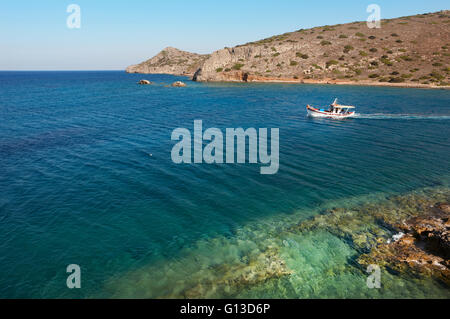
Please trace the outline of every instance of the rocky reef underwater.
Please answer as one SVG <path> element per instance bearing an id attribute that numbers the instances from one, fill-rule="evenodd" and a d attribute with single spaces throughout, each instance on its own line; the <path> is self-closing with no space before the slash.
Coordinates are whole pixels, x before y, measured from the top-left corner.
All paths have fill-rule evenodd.
<path id="1" fill-rule="evenodd" d="M 235 230 L 233 235 L 204 239 L 187 248 L 176 258 L 161 260 L 119 275 L 105 283 L 99 295 L 103 297 L 124 298 L 354 298 L 450 298 L 450 239 L 449 235 L 450 217 L 450 188 L 440 186 L 398 195 L 383 195 L 371 200 L 327 203 L 305 217 L 305 212 L 297 212 L 291 215 L 276 216 L 252 223 Z M 378 265 L 381 270 L 381 286 L 378 290 L 369 288 L 367 282 L 369 265 Z"/>

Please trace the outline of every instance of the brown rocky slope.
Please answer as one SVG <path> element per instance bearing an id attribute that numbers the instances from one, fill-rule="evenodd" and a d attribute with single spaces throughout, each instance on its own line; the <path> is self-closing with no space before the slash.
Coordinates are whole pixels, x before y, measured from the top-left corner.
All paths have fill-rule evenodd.
<path id="1" fill-rule="evenodd" d="M 184 74 L 193 73 L 194 65 L 198 66 L 193 77 L 195 81 L 287 82 L 322 83 L 352 83 L 356 84 L 448 87 L 450 80 L 450 10 L 440 12 L 383 20 L 379 29 L 369 29 L 366 22 L 357 22 L 345 24 L 319 27 L 287 33 L 258 41 L 219 50 L 208 56 L 193 55 L 191 59 L 175 70 L 163 63 L 159 65 L 151 60 L 156 58 L 160 59 L 162 53 L 139 67 L 134 66 L 127 69 L 128 72 Z M 176 63 L 174 59 L 169 59 L 171 67 Z"/>
<path id="2" fill-rule="evenodd" d="M 201 55 L 180 50 L 171 47 L 167 47 L 162 51 L 152 58 L 139 64 L 130 66 L 125 71 L 129 73 L 136 73 L 151 74 L 158 73 L 162 74 L 185 75 L 193 75 L 200 67 L 209 56 L 210 55 Z"/>

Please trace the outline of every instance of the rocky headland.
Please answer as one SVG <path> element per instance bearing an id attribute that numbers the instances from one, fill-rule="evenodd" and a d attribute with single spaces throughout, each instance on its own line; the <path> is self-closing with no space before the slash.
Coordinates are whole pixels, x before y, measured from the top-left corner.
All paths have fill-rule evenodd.
<path id="1" fill-rule="evenodd" d="M 194 81 L 270 82 L 376 85 L 449 88 L 450 79 L 450 11 L 441 11 L 435 13 L 423 14 L 381 21 L 381 28 L 369 29 L 366 22 L 355 22 L 346 24 L 323 26 L 310 29 L 303 29 L 240 45 L 215 51 L 210 55 L 201 55 L 182 51 L 172 48 L 166 48 L 155 57 L 140 64 L 128 67 L 126 72 L 139 73 L 160 73 L 182 75 L 191 75 Z"/>
<path id="2" fill-rule="evenodd" d="M 193 76 L 196 71 L 200 68 L 203 63 L 210 55 L 201 55 L 180 50 L 171 47 L 167 47 L 155 56 L 152 58 L 139 64 L 127 67 L 126 72 L 131 73 L 154 74 L 169 74 L 176 75 Z"/>

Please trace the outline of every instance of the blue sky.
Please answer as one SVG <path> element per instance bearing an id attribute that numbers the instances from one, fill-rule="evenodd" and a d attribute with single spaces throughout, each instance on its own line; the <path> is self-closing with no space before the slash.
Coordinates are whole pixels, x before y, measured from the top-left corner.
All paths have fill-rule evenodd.
<path id="1" fill-rule="evenodd" d="M 16 0 L 0 2 L 0 70 L 117 70 L 144 60 L 154 55 L 165 47 L 170 46 L 193 52 L 208 53 L 226 46 L 232 46 L 303 28 L 356 21 L 365 21 L 369 14 L 365 12 L 368 5 L 374 3 L 381 7 L 382 19 L 449 9 L 448 0 L 411 0 L 407 1 L 377 0 L 366 1 L 358 0 L 323 0 L 319 1 L 303 0 L 223 0 L 172 0 L 168 1 L 144 0 L 111 1 L 101 0 L 50 0 L 30 1 Z M 66 11 L 67 6 L 73 3 L 81 6 L 81 29 L 67 29 L 66 20 L 69 15 Z"/>

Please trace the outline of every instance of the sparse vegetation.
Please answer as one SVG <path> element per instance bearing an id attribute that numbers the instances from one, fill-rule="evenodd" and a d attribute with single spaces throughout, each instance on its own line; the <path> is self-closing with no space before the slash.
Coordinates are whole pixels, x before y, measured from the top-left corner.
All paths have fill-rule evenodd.
<path id="1" fill-rule="evenodd" d="M 390 78 L 389 82 L 392 83 L 401 83 L 405 82 L 405 79 L 401 77 L 394 77 Z"/>
<path id="2" fill-rule="evenodd" d="M 435 79 L 440 81 L 444 79 L 445 79 L 445 77 L 436 71 L 432 71 L 434 72 L 430 73 L 430 76 Z"/>
<path id="3" fill-rule="evenodd" d="M 221 68 L 217 68 L 216 71 L 217 73 L 218 71 L 218 73 L 223 71 L 223 68 L 219 67 Z"/>
<path id="4" fill-rule="evenodd" d="M 330 45 L 332 44 L 330 41 L 324 40 L 323 41 L 322 40 L 320 44 L 323 46 Z"/>
<path id="5" fill-rule="evenodd" d="M 234 65 L 233 65 L 232 69 L 235 70 L 240 70 L 244 65 L 245 64 L 237 63 Z"/>
<path id="6" fill-rule="evenodd" d="M 296 56 L 301 58 L 303 59 L 307 59 L 310 57 L 306 54 L 304 54 L 300 52 L 296 52 Z"/>
<path id="7" fill-rule="evenodd" d="M 386 58 L 381 58 L 381 62 L 386 65 L 389 66 L 393 66 L 393 62 Z"/>
<path id="8" fill-rule="evenodd" d="M 400 59 L 404 60 L 405 61 L 413 61 L 413 60 L 410 56 L 404 55 L 399 57 L 401 58 Z"/>
<path id="9" fill-rule="evenodd" d="M 338 61 L 334 60 L 329 60 L 331 61 L 327 61 L 326 64 L 326 68 L 328 68 L 333 65 L 337 65 L 339 64 Z"/>
<path id="10" fill-rule="evenodd" d="M 316 64 L 311 65 L 316 69 L 320 70 L 324 69 L 323 68 Z"/>
<path id="11" fill-rule="evenodd" d="M 350 45 L 346 45 L 344 48 L 344 51 L 342 52 L 346 53 L 351 52 L 349 51 L 354 50 L 354 47 Z"/>

